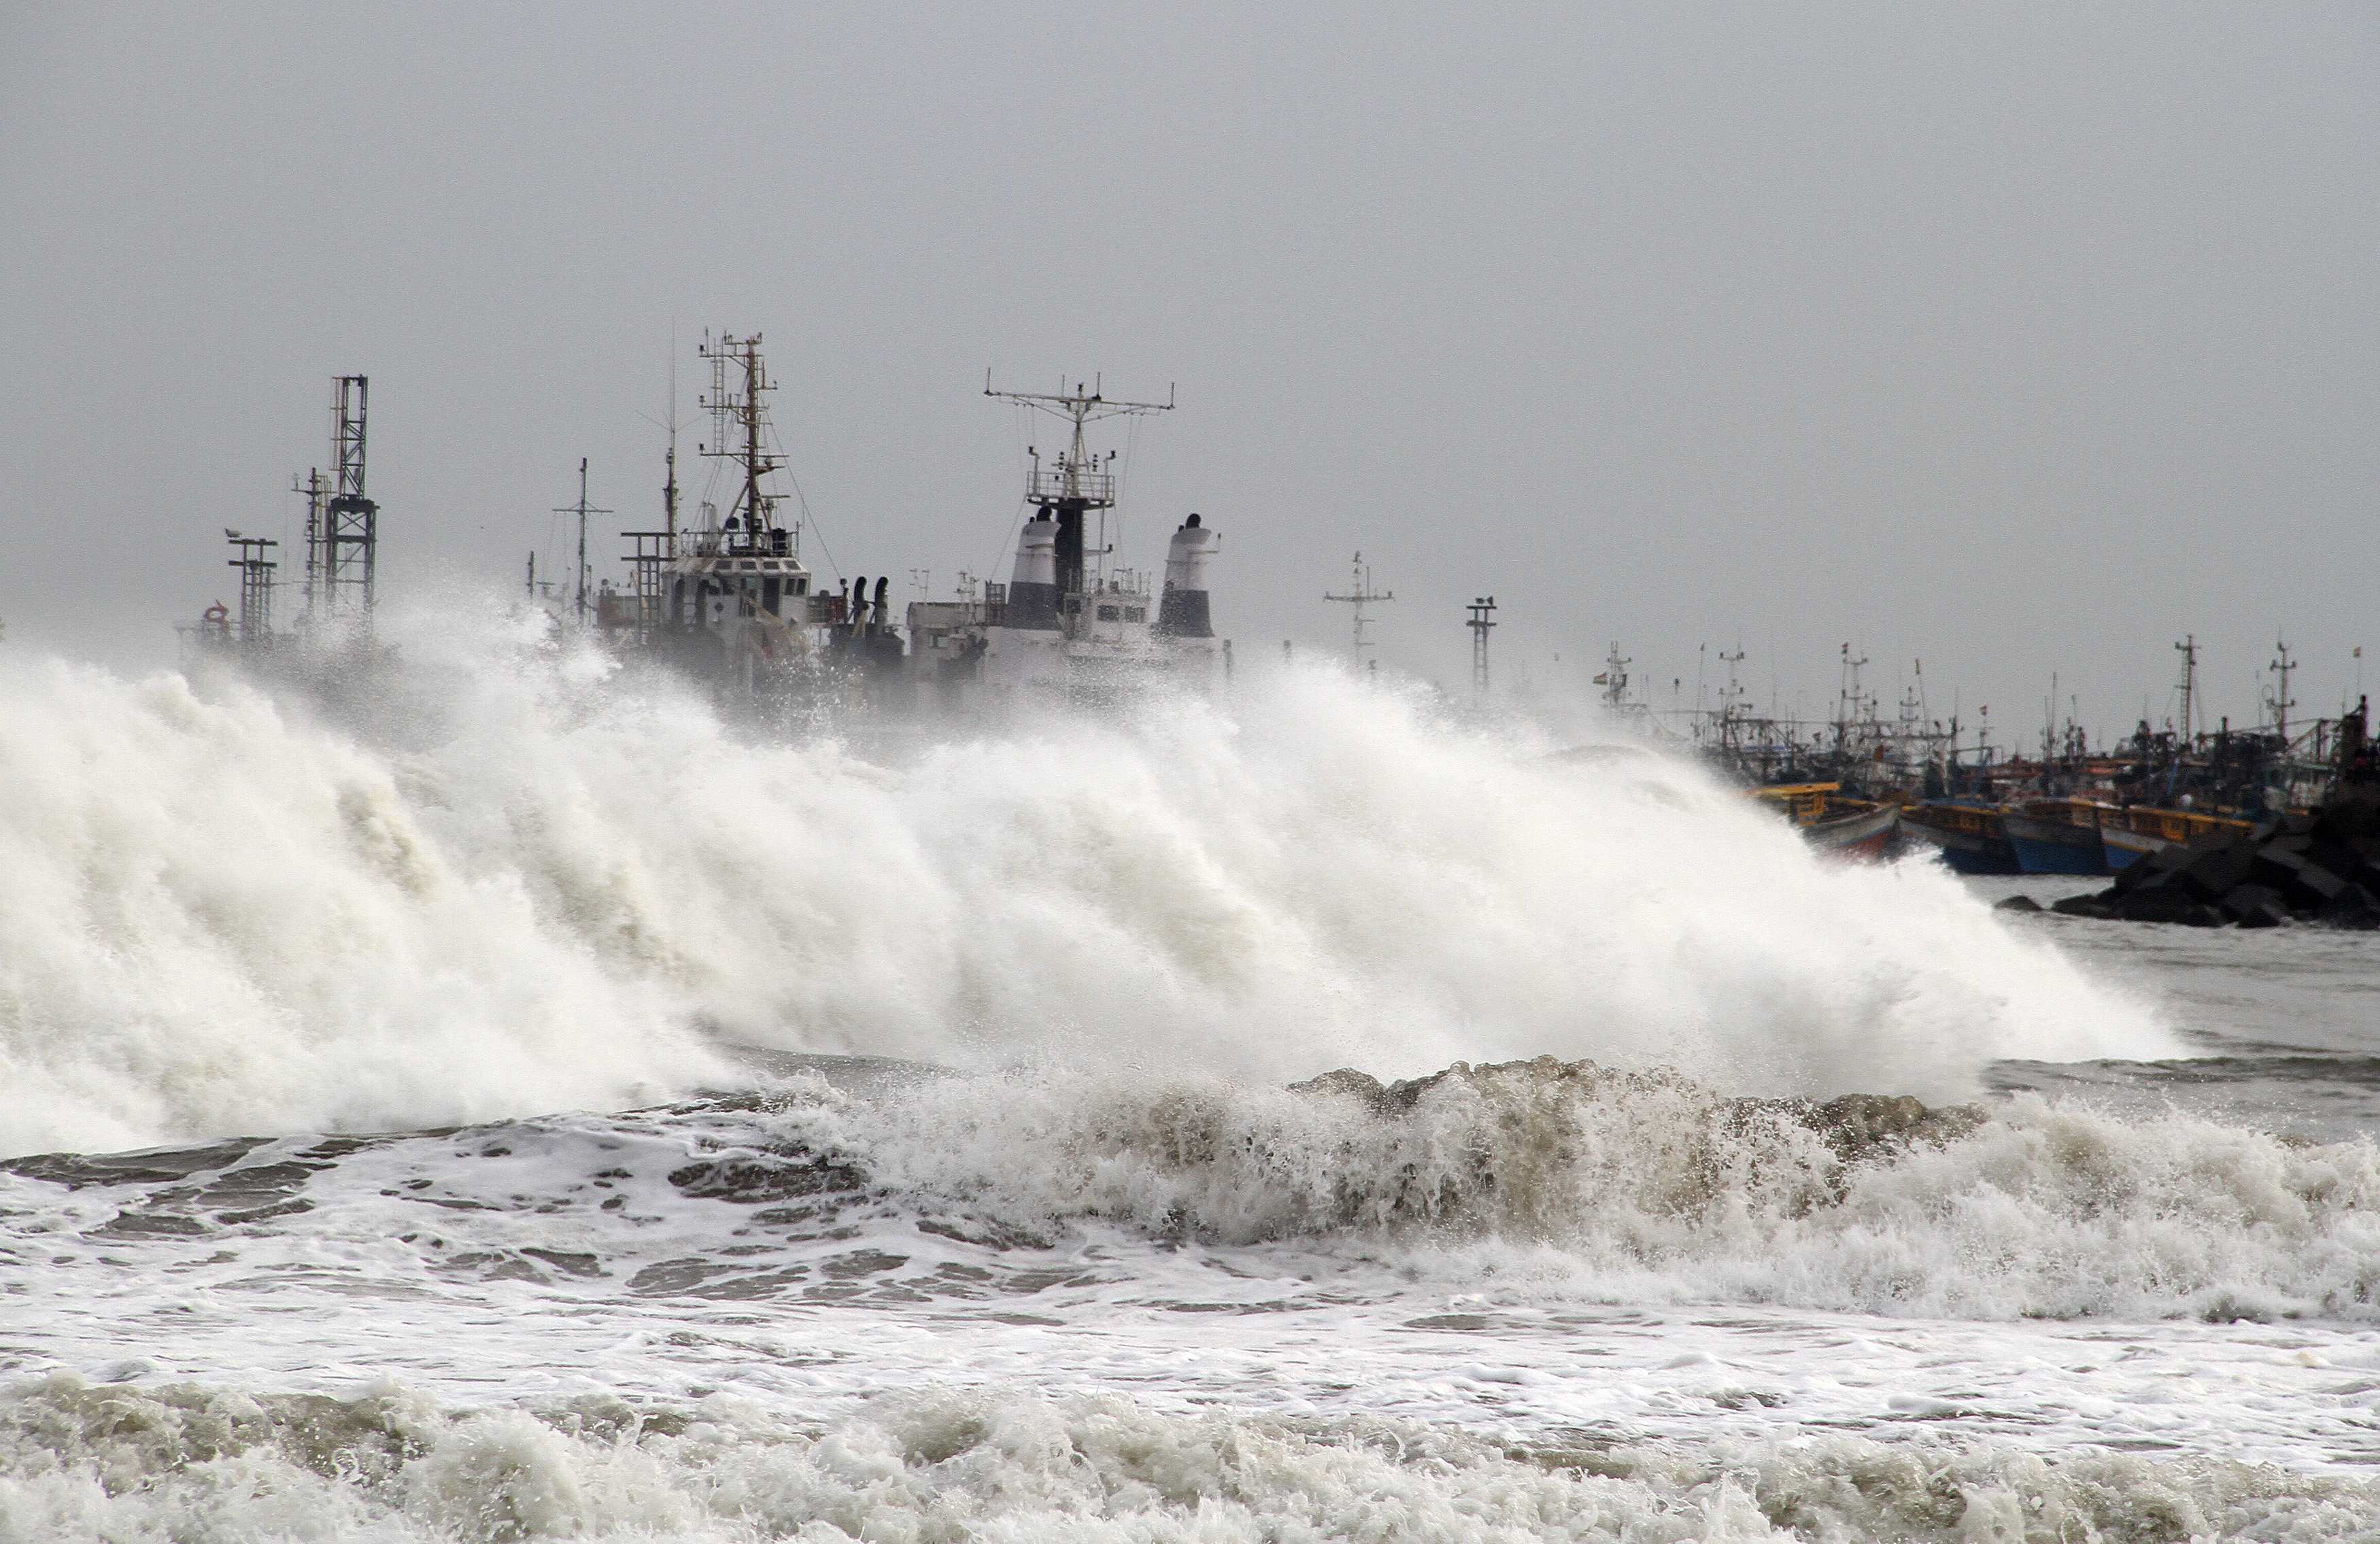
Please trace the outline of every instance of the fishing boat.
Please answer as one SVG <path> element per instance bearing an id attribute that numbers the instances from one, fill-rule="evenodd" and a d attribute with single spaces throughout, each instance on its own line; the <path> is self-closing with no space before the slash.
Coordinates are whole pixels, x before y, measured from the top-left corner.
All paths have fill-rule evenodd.
<path id="1" fill-rule="evenodd" d="M 2253 829 L 2250 821 L 2192 810 L 2132 807 L 2103 812 L 2100 828 L 2104 861 L 2108 871 L 2117 871 L 2162 848 L 2218 833 L 2245 833 Z"/>
<path id="2" fill-rule="evenodd" d="M 2082 798 L 2039 799 L 2002 811 L 2001 824 L 2022 871 L 2028 874 L 2099 875 L 2107 872 L 2101 836 L 2101 815 L 2114 812 L 2114 807 Z"/>
<path id="3" fill-rule="evenodd" d="M 1888 855 L 1900 827 L 1900 807 L 1843 795 L 1840 782 L 1766 785 L 1750 791 L 1756 799 L 1784 814 L 1814 849 L 1828 855 L 1852 861 L 1876 861 Z"/>
<path id="4" fill-rule="evenodd" d="M 1997 807 L 1969 802 L 1942 800 L 1918 804 L 1902 812 L 1901 828 L 1918 839 L 1931 844 L 1955 872 L 1978 875 L 2014 874 L 2022 870 L 2002 824 L 2002 811 Z"/>
<path id="5" fill-rule="evenodd" d="M 1878 861 L 1889 854 L 1900 829 L 1901 811 L 1899 806 L 1858 800 L 1842 801 L 1840 809 L 1803 829 L 1804 839 L 1816 850 L 1839 857 L 1861 861 Z"/>

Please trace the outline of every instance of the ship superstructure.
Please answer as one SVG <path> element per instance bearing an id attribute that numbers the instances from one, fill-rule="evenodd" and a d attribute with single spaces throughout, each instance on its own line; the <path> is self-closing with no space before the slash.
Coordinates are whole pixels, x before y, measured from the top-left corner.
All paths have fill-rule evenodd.
<path id="1" fill-rule="evenodd" d="M 1110 563 L 1120 525 L 1115 452 L 1093 453 L 1087 426 L 1102 419 L 1172 411 L 1175 404 L 1108 398 L 1094 383 L 1050 394 L 996 391 L 987 379 L 985 395 L 1053 415 L 1066 424 L 1065 446 L 1046 460 L 1038 446 L 1029 446 L 1025 501 L 1031 512 L 1017 536 L 1011 580 L 953 602 L 916 602 L 908 609 L 912 673 L 935 683 L 944 699 L 1002 705 L 1036 700 L 1096 699 L 1160 680 L 1200 687 L 1215 679 L 1228 645 L 1213 634 L 1208 574 L 1220 536 L 1194 512 L 1172 533 L 1161 587 L 1146 573 Z"/>
<path id="2" fill-rule="evenodd" d="M 798 555 L 792 530 L 780 518 L 771 479 L 784 464 L 770 444 L 765 396 L 772 390 L 758 335 L 705 337 L 698 353 L 711 367 L 710 389 L 699 401 L 712 415 L 711 439 L 698 447 L 701 456 L 723 464 L 733 476 L 726 509 L 706 502 L 694 529 L 677 527 L 674 449 L 665 502 L 666 530 L 626 534 L 638 546 L 629 558 L 636 577 L 614 614 L 645 634 L 643 640 L 747 691 L 761 691 L 815 664 L 820 641 L 812 628 L 838 621 L 812 593 L 812 576 Z"/>

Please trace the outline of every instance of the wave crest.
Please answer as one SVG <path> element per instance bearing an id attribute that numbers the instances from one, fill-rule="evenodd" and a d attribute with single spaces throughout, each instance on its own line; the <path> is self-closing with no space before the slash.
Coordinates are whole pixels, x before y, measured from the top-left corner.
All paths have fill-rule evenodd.
<path id="1" fill-rule="evenodd" d="M 2380 1302 L 2380 1149 L 2368 1140 L 2313 1146 L 2190 1117 L 2121 1118 L 2081 1103 L 2020 1097 L 1990 1112 L 1864 1095 L 1819 1100 L 1730 1099 L 1675 1073 L 1638 1074 L 1544 1059 L 1448 1071 L 1393 1087 L 1345 1071 L 1289 1089 L 1081 1076 L 924 1086 L 895 1102 L 799 1101 L 775 1117 L 780 1133 L 805 1147 L 838 1153 L 895 1193 L 955 1201 L 1023 1227 L 1103 1221 L 1151 1234 L 1239 1246 L 1292 1242 L 1419 1250 L 1455 1268 L 1558 1276 L 1612 1300 L 1731 1301 L 1971 1318 L 2117 1314 L 2256 1318 L 2304 1313 L 2369 1317 Z"/>

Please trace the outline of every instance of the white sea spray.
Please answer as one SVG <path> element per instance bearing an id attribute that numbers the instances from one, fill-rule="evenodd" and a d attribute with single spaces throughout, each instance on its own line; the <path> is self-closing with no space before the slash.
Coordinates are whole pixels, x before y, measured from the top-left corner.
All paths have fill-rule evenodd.
<path id="1" fill-rule="evenodd" d="M 1647 754 L 1566 760 L 1544 730 L 1453 720 L 1416 690 L 1378 689 L 1326 667 L 1245 675 L 1229 697 L 911 736 L 862 755 L 854 737 L 746 733 L 674 687 L 620 679 L 599 656 L 560 650 L 497 614 L 453 608 L 390 622 L 400 662 L 367 718 L 336 723 L 240 684 L 125 677 L 36 656 L 0 659 L 0 1073 L 20 1095 L 0 1109 L 0 1149 L 104 1149 L 235 1133 L 389 1127 L 638 1102 L 734 1078 L 720 1041 L 993 1067 L 1021 1059 L 1281 1081 L 1350 1064 L 1387 1076 L 1546 1052 L 1629 1067 L 1672 1065 L 1731 1091 L 1965 1094 L 1995 1057 L 2165 1056 L 2179 1048 L 2150 1013 L 2001 923 L 1927 864 L 1854 869 L 1817 861 L 1782 827 L 1682 763 Z"/>

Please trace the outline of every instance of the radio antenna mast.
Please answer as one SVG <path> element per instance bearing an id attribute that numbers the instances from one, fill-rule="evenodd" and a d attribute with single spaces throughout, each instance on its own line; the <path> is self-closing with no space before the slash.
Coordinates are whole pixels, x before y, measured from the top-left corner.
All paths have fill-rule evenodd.
<path id="1" fill-rule="evenodd" d="M 744 482 L 728 514 L 731 521 L 740 515 L 756 548 L 760 547 L 759 534 L 775 530 L 775 495 L 762 492 L 761 479 L 781 468 L 783 462 L 763 448 L 768 425 L 764 394 L 773 390 L 759 352 L 761 335 L 756 333 L 741 338 L 722 334 L 714 343 L 707 334 L 698 354 L 712 365 L 711 391 L 698 402 L 713 415 L 712 443 L 698 446 L 701 455 L 739 464 Z M 731 382 L 731 371 L 741 372 L 740 386 Z"/>
<path id="2" fill-rule="evenodd" d="M 1366 606 L 1394 601 L 1393 590 L 1377 590 L 1373 587 L 1369 569 L 1359 552 L 1354 553 L 1350 591 L 1343 593 L 1327 592 L 1323 598 L 1327 602 L 1351 604 L 1353 617 L 1352 650 L 1358 659 L 1373 646 L 1367 633 Z"/>
<path id="3" fill-rule="evenodd" d="M 577 565 L 574 610 L 577 621 L 582 627 L 587 624 L 589 606 L 587 553 L 587 524 L 589 514 L 609 514 L 610 510 L 589 505 L 587 493 L 588 459 L 582 456 L 579 471 L 579 496 L 573 505 L 557 507 L 553 513 L 576 515 L 577 522 Z"/>

